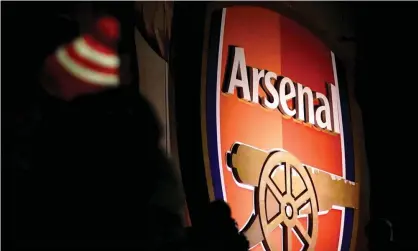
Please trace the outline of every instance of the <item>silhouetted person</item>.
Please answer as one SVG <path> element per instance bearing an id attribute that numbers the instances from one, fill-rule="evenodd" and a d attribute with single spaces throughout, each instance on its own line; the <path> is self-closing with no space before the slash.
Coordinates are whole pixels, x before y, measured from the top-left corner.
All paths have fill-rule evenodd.
<path id="1" fill-rule="evenodd" d="M 393 232 L 391 223 L 385 219 L 380 218 L 378 219 L 372 219 L 366 227 L 366 234 L 368 238 L 368 246 L 370 251 L 389 251 L 396 250 L 393 240 Z"/>
<path id="2" fill-rule="evenodd" d="M 89 78 L 92 69 L 97 70 L 97 61 L 91 60 L 77 65 L 92 68 L 87 71 L 79 71 L 57 54 L 49 54 L 48 59 L 53 70 L 43 75 L 42 84 L 48 83 L 51 88 L 41 90 L 37 106 L 32 112 L 38 114 L 25 138 L 27 153 L 23 162 L 28 164 L 24 168 L 20 163 L 21 156 L 11 161 L 16 182 L 13 198 L 13 215 L 15 244 L 43 249 L 49 247 L 54 248 L 113 248 L 117 250 L 126 247 L 133 247 L 144 250 L 157 250 L 182 230 L 181 220 L 177 210 L 182 209 L 183 199 L 176 178 L 168 160 L 159 145 L 161 134 L 160 126 L 151 106 L 140 94 L 136 83 L 125 85 L 121 84 L 116 88 L 97 90 L 91 93 L 83 92 L 89 88 L 81 88 L 81 81 L 100 79 L 95 85 L 101 83 L 100 78 Z M 76 53 L 70 45 L 65 47 L 67 56 L 72 56 Z M 77 92 L 72 92 L 71 84 L 76 84 Z M 91 41 L 91 47 L 102 41 Z M 113 73 L 118 73 L 118 69 L 110 69 Z M 80 77 L 80 72 L 88 74 Z M 100 26 L 108 28 L 108 24 Z M 53 46 L 61 45 L 61 41 Z"/>
<path id="3" fill-rule="evenodd" d="M 144 240 L 138 246 L 145 244 L 154 234 L 153 229 L 163 228 L 165 222 L 159 221 L 156 217 L 164 218 L 176 217 L 160 206 L 165 198 L 157 194 L 162 184 L 173 182 L 167 160 L 158 145 L 160 133 L 158 124 L 147 102 L 137 94 L 122 89 L 110 91 L 80 98 L 67 104 L 57 100 L 48 100 L 48 105 L 57 110 L 45 115 L 34 136 L 32 159 L 32 167 L 19 182 L 18 205 L 20 229 L 27 238 L 51 240 Z M 173 224 L 181 224 L 180 220 L 172 219 Z M 173 200 L 166 194 L 167 200 Z M 153 224 L 151 229 L 149 224 Z"/>

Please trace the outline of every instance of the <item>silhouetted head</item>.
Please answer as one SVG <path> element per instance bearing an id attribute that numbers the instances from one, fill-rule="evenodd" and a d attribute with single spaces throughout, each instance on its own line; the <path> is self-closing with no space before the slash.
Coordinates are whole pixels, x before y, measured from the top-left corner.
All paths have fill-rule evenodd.
<path id="1" fill-rule="evenodd" d="M 229 206 L 225 201 L 221 200 L 217 200 L 212 202 L 211 202 L 209 206 L 209 210 L 210 214 L 215 216 L 217 217 L 229 219 L 231 216 L 231 210 Z"/>
<path id="2" fill-rule="evenodd" d="M 374 219 L 370 221 L 366 227 L 366 234 L 368 238 L 369 244 L 370 249 L 374 250 L 376 248 L 388 248 L 388 246 L 393 240 L 393 234 L 392 225 L 390 221 L 386 219 L 380 218 L 378 219 Z"/>
<path id="3" fill-rule="evenodd" d="M 232 217 L 231 209 L 225 201 L 217 200 L 209 204 L 208 210 L 209 214 L 208 219 L 207 232 L 207 240 L 210 244 L 208 246 L 210 250 L 248 250 L 249 244 L 245 236 L 240 233 L 236 221 Z"/>

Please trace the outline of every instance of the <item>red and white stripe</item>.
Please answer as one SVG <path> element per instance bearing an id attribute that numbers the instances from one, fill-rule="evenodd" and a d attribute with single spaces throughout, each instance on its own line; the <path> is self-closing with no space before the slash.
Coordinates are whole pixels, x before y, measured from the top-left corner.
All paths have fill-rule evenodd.
<path id="1" fill-rule="evenodd" d="M 98 41 L 89 35 L 86 35 L 77 39 L 71 44 L 64 47 L 60 47 L 56 52 L 55 55 L 58 62 L 63 68 L 75 77 L 89 84 L 105 87 L 115 87 L 119 85 L 119 69 L 120 61 L 115 51 L 103 45 Z"/>

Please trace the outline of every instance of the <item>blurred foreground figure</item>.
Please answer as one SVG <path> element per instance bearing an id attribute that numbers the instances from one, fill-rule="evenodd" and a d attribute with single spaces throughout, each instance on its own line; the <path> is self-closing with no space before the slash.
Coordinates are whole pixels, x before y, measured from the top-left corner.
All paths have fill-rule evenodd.
<path id="1" fill-rule="evenodd" d="M 86 248 L 113 248 L 134 247 L 143 250 L 156 250 L 168 245 L 170 238 L 181 238 L 183 229 L 180 214 L 183 208 L 184 199 L 167 158 L 159 147 L 160 129 L 157 119 L 149 103 L 140 95 L 136 86 L 130 85 L 121 85 L 119 79 L 119 59 L 116 49 L 119 33 L 119 25 L 116 19 L 109 17 L 103 17 L 98 20 L 92 32 L 79 37 L 69 44 L 58 48 L 54 53 L 47 58 L 42 74 L 42 85 L 45 91 L 41 104 L 42 116 L 33 133 L 31 141 L 31 168 L 26 170 L 17 177 L 15 200 L 15 230 L 17 242 L 32 243 L 41 248 L 47 246 L 69 248 L 77 247 Z"/>

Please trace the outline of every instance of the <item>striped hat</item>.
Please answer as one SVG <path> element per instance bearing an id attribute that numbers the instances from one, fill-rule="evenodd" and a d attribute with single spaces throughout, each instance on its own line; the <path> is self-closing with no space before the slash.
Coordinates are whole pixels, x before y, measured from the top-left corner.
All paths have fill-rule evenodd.
<path id="1" fill-rule="evenodd" d="M 45 90 L 52 95 L 68 101 L 78 96 L 91 93 L 95 93 L 106 89 L 118 87 L 120 83 L 119 74 L 120 59 L 117 53 L 117 42 L 119 38 L 119 23 L 114 17 L 102 17 L 96 23 L 92 33 L 88 33 L 77 38 L 69 44 L 59 47 L 54 54 L 50 55 L 46 60 L 43 74 L 42 85 Z"/>

